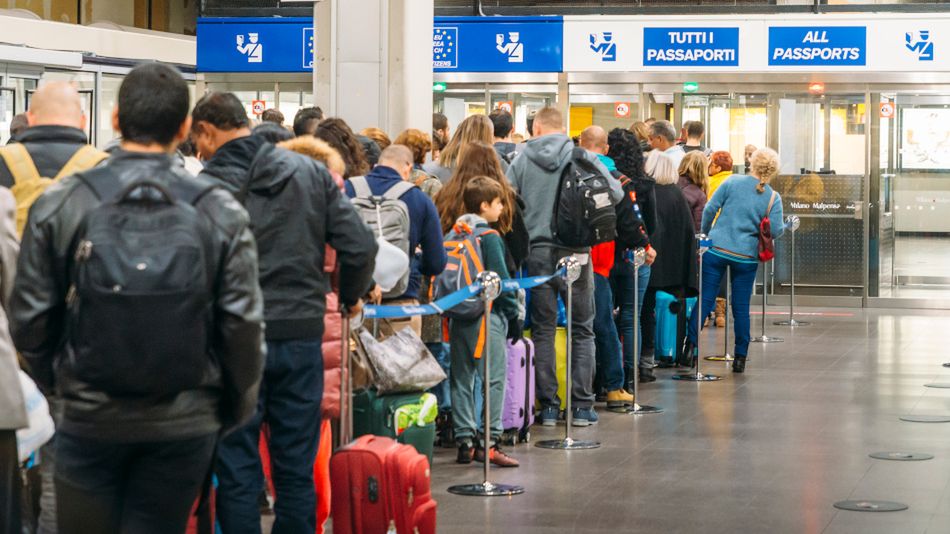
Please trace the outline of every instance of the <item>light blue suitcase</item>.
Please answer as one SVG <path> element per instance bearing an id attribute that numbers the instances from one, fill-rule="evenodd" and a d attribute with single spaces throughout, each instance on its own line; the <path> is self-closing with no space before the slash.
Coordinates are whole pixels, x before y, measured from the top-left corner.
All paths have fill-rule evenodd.
<path id="1" fill-rule="evenodd" d="M 685 331 L 678 335 L 678 316 L 684 301 L 664 291 L 657 291 L 655 312 L 656 320 L 655 345 L 655 357 L 660 358 L 677 358 L 677 349 L 685 336 Z M 696 297 L 685 299 L 686 306 L 685 317 L 690 317 L 697 301 Z"/>

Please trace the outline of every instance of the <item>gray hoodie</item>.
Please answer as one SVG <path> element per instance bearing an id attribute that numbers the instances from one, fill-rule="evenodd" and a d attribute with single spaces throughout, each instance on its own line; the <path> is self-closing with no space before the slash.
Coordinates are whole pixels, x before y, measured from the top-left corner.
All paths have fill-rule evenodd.
<path id="1" fill-rule="evenodd" d="M 524 212 L 524 217 L 532 246 L 539 245 L 550 245 L 552 241 L 551 224 L 554 211 L 560 177 L 570 158 L 574 144 L 566 134 L 550 134 L 531 139 L 525 143 L 524 149 L 512 162 L 506 174 L 515 189 L 524 200 L 527 206 Z M 585 152 L 587 156 L 608 180 L 613 191 L 614 202 L 619 202 L 623 197 L 622 187 L 595 155 L 589 152 Z"/>

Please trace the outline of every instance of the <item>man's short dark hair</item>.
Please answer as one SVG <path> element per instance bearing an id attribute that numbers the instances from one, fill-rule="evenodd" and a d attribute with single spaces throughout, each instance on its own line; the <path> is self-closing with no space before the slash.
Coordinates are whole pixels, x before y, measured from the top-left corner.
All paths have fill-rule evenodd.
<path id="1" fill-rule="evenodd" d="M 436 112 L 437 113 L 433 113 L 433 130 L 443 130 L 448 128 L 448 119 L 444 114 Z"/>
<path id="2" fill-rule="evenodd" d="M 508 111 L 501 109 L 494 109 L 489 115 L 489 119 L 493 122 L 494 136 L 496 138 L 505 138 L 512 132 L 513 126 L 513 117 Z"/>
<path id="3" fill-rule="evenodd" d="M 261 137 L 265 139 L 269 142 L 275 144 L 294 138 L 294 135 L 288 130 L 279 124 L 272 122 L 264 122 L 252 129 L 252 135 Z"/>
<path id="4" fill-rule="evenodd" d="M 533 126 L 536 114 L 536 111 L 529 113 L 526 119 L 526 123 L 527 131 L 529 135 L 533 135 Z"/>
<path id="5" fill-rule="evenodd" d="M 285 118 L 282 112 L 276 109 L 266 109 L 261 115 L 261 119 L 262 123 L 270 122 L 271 123 L 275 123 L 279 125 L 283 125 Z"/>
<path id="6" fill-rule="evenodd" d="M 21 113 L 14 116 L 11 121 L 9 128 L 10 134 L 10 141 L 15 140 L 18 135 L 23 131 L 29 128 L 29 125 L 26 113 Z"/>
<path id="7" fill-rule="evenodd" d="M 193 128 L 198 126 L 199 121 L 204 121 L 221 130 L 232 130 L 249 126 L 249 121 L 245 107 L 234 94 L 226 92 L 213 92 L 206 95 L 199 100 L 192 112 Z"/>
<path id="8" fill-rule="evenodd" d="M 309 135 L 313 135 L 320 121 L 324 120 L 324 113 L 320 107 L 307 107 L 299 110 L 295 115 L 293 125 L 293 131 L 296 136 Z"/>
<path id="9" fill-rule="evenodd" d="M 164 64 L 155 62 L 141 65 L 135 68 L 127 74 L 120 87 L 118 97 L 118 117 L 121 134 L 124 141 L 147 145 L 155 143 L 166 145 L 170 144 L 187 118 L 190 98 L 187 85 L 176 69 Z"/>
<path id="10" fill-rule="evenodd" d="M 705 132 L 704 124 L 700 121 L 689 121 L 686 127 L 687 135 L 688 137 L 695 138 L 701 137 Z"/>

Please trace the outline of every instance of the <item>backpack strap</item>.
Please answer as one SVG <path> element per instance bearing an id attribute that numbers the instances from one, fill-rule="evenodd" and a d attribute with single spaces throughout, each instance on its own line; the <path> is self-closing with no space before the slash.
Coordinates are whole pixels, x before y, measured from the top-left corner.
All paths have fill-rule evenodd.
<path id="1" fill-rule="evenodd" d="M 63 166 L 53 179 L 55 181 L 83 170 L 89 169 L 94 167 L 108 157 L 108 154 L 100 151 L 91 145 L 82 145 Z"/>
<path id="2" fill-rule="evenodd" d="M 32 181 L 36 181 L 42 178 L 27 148 L 22 143 L 14 143 L 0 148 L 0 156 L 6 164 L 13 178 L 14 184 Z"/>
<path id="3" fill-rule="evenodd" d="M 352 177 L 348 180 L 353 188 L 357 199 L 358 198 L 368 199 L 373 196 L 373 195 L 365 176 L 355 176 L 357 177 Z"/>
<path id="4" fill-rule="evenodd" d="M 410 190 L 417 187 L 411 182 L 405 181 L 401 181 L 392 186 L 382 195 L 385 200 L 397 200 Z"/>

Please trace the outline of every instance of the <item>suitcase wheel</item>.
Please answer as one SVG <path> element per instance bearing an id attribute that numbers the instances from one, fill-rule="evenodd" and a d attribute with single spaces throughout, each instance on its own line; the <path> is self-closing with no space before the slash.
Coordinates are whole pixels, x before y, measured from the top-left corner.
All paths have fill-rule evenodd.
<path id="1" fill-rule="evenodd" d="M 511 431 L 504 431 L 501 437 L 501 441 L 503 445 L 510 446 L 514 446 L 517 441 L 516 435 Z"/>
<path id="2" fill-rule="evenodd" d="M 520 430 L 518 438 L 518 443 L 530 443 L 530 430 L 526 428 Z"/>

